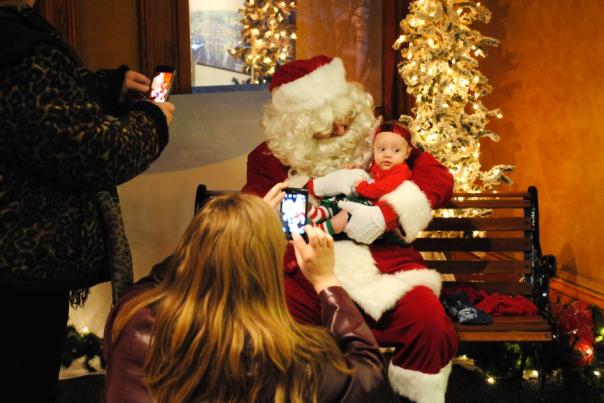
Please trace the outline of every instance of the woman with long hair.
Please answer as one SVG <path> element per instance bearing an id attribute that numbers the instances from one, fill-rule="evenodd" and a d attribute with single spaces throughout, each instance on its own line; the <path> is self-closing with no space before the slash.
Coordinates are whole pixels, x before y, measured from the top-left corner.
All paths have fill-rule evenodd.
<path id="1" fill-rule="evenodd" d="M 282 267 L 286 244 L 278 216 L 269 204 L 256 196 L 235 193 L 213 198 L 191 222 L 173 256 L 156 268 L 150 277 L 141 281 L 119 302 L 110 315 L 105 330 L 105 350 L 107 370 L 104 398 L 106 402 L 346 402 L 363 401 L 383 380 L 383 363 L 375 340 L 359 312 L 334 276 L 333 238 L 320 230 L 307 226 L 308 244 L 299 235 L 292 240 L 300 268 L 318 293 L 323 312 L 323 327 L 300 325 L 289 314 L 285 299 Z M 273 200 L 279 199 L 280 188 L 276 187 L 271 191 Z"/>

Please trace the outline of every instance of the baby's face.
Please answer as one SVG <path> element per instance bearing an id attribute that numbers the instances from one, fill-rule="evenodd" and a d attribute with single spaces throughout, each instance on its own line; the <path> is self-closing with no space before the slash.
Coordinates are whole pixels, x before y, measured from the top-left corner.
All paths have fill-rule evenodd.
<path id="1" fill-rule="evenodd" d="M 398 134 L 391 132 L 380 132 L 375 137 L 373 145 L 374 162 L 380 169 L 387 170 L 404 162 L 407 158 L 411 150 L 406 140 Z"/>

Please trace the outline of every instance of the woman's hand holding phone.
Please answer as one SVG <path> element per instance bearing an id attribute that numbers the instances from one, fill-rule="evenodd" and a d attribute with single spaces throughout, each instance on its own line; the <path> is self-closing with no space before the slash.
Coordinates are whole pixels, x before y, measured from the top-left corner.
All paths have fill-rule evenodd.
<path id="1" fill-rule="evenodd" d="M 173 113 L 175 109 L 175 107 L 172 103 L 168 102 L 154 102 L 155 105 L 161 109 L 164 114 L 165 115 L 168 126 L 172 124 L 173 118 Z"/>
<path id="2" fill-rule="evenodd" d="M 303 228 L 308 238 L 308 244 L 298 233 L 292 233 L 292 241 L 298 266 L 306 278 L 313 286 L 317 293 L 330 286 L 340 286 L 339 280 L 335 277 L 334 268 L 335 264 L 334 243 L 333 238 L 328 234 L 318 228 L 307 225 Z"/>
<path id="3" fill-rule="evenodd" d="M 130 91 L 138 92 L 145 95 L 149 93 L 151 81 L 148 77 L 138 72 L 132 70 L 128 70 L 125 75 L 121 91 L 121 95 L 123 96 Z M 168 102 L 154 102 L 154 104 L 160 108 L 165 116 L 168 125 L 171 125 L 175 108 L 173 104 Z"/>
<path id="4" fill-rule="evenodd" d="M 125 75 L 121 91 L 121 95 L 125 95 L 129 91 L 134 91 L 140 93 L 145 94 L 149 91 L 151 80 L 144 75 L 138 72 L 132 70 L 128 70 Z"/>

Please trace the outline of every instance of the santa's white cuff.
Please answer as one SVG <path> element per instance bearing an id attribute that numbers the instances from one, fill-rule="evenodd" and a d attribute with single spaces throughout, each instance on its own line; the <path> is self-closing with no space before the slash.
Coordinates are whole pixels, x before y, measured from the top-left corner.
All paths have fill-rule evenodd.
<path id="1" fill-rule="evenodd" d="M 401 368 L 390 363 L 388 370 L 388 378 L 393 389 L 396 393 L 405 397 L 417 403 L 444 403 L 448 380 L 452 367 L 452 363 L 450 362 L 436 374 L 428 374 L 417 371 Z"/>
<path id="2" fill-rule="evenodd" d="M 409 243 L 413 242 L 417 237 L 420 231 L 426 228 L 432 218 L 432 210 L 430 202 L 428 198 L 414 182 L 407 180 L 393 191 L 383 196 L 380 200 L 386 201 L 395 211 L 399 217 L 399 221 L 405 233 L 405 241 Z"/>

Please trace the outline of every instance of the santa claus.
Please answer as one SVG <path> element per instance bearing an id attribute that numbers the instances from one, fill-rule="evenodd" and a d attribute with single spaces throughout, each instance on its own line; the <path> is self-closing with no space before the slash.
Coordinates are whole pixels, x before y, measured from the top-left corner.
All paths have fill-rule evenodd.
<path id="1" fill-rule="evenodd" d="M 414 401 L 430 403 L 443 402 L 452 359 L 457 349 L 458 341 L 453 325 L 443 310 L 438 297 L 441 287 L 441 278 L 438 272 L 426 268 L 420 254 L 410 246 L 402 246 L 379 235 L 399 227 L 407 243 L 411 243 L 432 218 L 432 210 L 447 202 L 453 191 L 453 178 L 447 169 L 428 153 L 413 149 L 407 161 L 412 173 L 412 177 L 372 206 L 346 202 L 343 206 L 351 215 L 344 230 L 348 239 L 335 242 L 336 274 L 343 286 L 361 309 L 381 346 L 395 348 L 387 373 L 393 390 Z M 274 74 L 270 89 L 273 97 L 266 106 L 262 122 L 267 139 L 248 155 L 247 182 L 242 191 L 263 195 L 277 183 L 287 179 L 291 187 L 307 187 L 315 198 L 351 192 L 356 182 L 367 177 L 364 169 L 346 169 L 352 166 L 366 168 L 372 159 L 371 135 L 379 120 L 374 117 L 372 97 L 357 83 L 346 81 L 344 65 L 339 58 L 319 56 L 306 60 L 297 60 L 284 65 Z M 302 323 L 317 324 L 321 322 L 319 300 L 313 288 L 298 270 L 291 247 L 285 261 L 285 282 L 288 305 L 293 316 Z"/>

